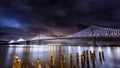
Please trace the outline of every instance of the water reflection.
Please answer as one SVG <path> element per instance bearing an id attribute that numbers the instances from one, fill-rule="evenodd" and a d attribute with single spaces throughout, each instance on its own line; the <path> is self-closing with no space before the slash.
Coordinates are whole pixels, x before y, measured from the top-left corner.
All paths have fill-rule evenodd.
<path id="1" fill-rule="evenodd" d="M 101 52 L 102 51 L 102 47 L 98 47 L 98 51 Z"/>
<path id="2" fill-rule="evenodd" d="M 71 51 L 71 46 L 68 46 L 68 52 L 70 55 Z"/>
<path id="3" fill-rule="evenodd" d="M 108 57 L 112 57 L 112 52 L 110 51 L 112 51 L 111 48 L 112 47 L 107 47 L 107 53 Z"/>
<path id="4" fill-rule="evenodd" d="M 111 68 L 120 67 L 119 65 L 120 61 L 119 62 L 120 56 L 120 47 L 112 47 L 108 46 L 104 47 L 100 46 L 99 47 L 91 46 L 70 46 L 54 45 L 39 45 L 41 46 L 35 45 L 11 45 L 8 47 L 4 47 L 0 48 L 0 54 L 1 52 L 0 58 L 2 58 L 2 61 L 5 61 L 4 64 L 0 62 L 0 65 L 3 65 L 4 67 L 5 68 L 11 68 L 12 61 L 13 57 L 17 55 L 22 61 L 23 63 L 27 63 L 34 62 L 36 63 L 37 58 L 39 57 L 41 58 L 42 66 L 46 65 L 44 64 L 46 63 L 50 64 L 50 57 L 52 54 L 55 58 L 56 67 L 59 67 L 59 59 L 62 57 L 59 57 L 63 54 L 65 54 L 66 58 L 66 64 L 65 66 L 69 68 L 71 67 L 69 65 L 70 61 L 69 63 L 70 58 L 69 60 L 70 57 L 69 56 L 71 52 L 73 56 L 73 65 L 79 65 L 76 67 L 80 67 L 81 68 L 81 63 L 80 58 L 79 56 L 79 60 L 77 60 L 76 53 L 78 53 L 80 55 L 82 54 L 84 50 L 92 51 L 93 54 L 95 49 L 96 54 L 96 58 L 93 60 L 91 60 L 90 55 L 88 58 L 86 57 L 87 58 L 85 64 L 86 64 L 85 67 L 88 68 L 94 68 L 92 67 L 99 68 L 104 68 L 108 67 Z M 101 64 L 99 57 L 99 53 L 97 53 L 102 51 L 104 51 L 104 56 L 105 61 L 104 62 L 103 59 Z M 93 65 L 94 62 L 94 67 Z"/>
<path id="5" fill-rule="evenodd" d="M 114 53 L 116 53 L 118 58 L 120 58 L 120 53 L 119 55 L 120 51 L 120 47 L 116 47 L 116 52 Z"/>
<path id="6" fill-rule="evenodd" d="M 80 55 L 81 51 L 81 47 L 79 46 L 77 47 L 78 51 L 77 51 Z"/>
<path id="7" fill-rule="evenodd" d="M 93 54 L 94 49 L 93 45 L 92 47 L 91 45 L 90 50 Z"/>

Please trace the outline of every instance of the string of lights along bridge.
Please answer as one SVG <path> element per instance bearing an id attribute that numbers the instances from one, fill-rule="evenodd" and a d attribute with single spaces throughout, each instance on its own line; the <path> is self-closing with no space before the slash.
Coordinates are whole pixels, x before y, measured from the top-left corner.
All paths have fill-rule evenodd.
<path id="1" fill-rule="evenodd" d="M 120 35 L 120 30 L 119 29 L 115 29 L 100 27 L 96 26 L 92 26 L 90 27 L 89 27 L 81 31 L 67 36 L 61 37 L 48 37 L 44 35 L 40 34 L 39 34 L 36 36 L 30 39 L 26 39 L 29 40 L 39 40 L 43 39 L 41 40 L 48 39 L 64 39 L 62 38 L 66 39 L 77 38 L 85 38 L 98 37 L 103 37 L 104 38 L 109 37 L 113 38 L 111 37 L 119 37 Z M 25 39 L 21 38 L 19 40 L 18 38 L 17 42 L 21 41 L 27 41 Z M 11 40 L 10 43 L 13 42 L 11 43 L 16 42 L 16 41 L 15 41 Z M 21 33 L 20 32 L 20 34 L 21 34 Z"/>

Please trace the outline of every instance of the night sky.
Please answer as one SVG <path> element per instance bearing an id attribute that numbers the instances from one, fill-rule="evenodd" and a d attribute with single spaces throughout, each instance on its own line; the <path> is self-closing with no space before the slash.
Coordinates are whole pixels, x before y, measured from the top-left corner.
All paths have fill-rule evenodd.
<path id="1" fill-rule="evenodd" d="M 5 40 L 18 39 L 19 37 L 30 38 L 38 34 L 39 33 L 44 34 L 48 36 L 59 35 L 65 34 L 66 35 L 76 32 L 93 25 L 106 27 L 113 28 L 119 28 L 120 30 L 120 0 L 0 0 L 0 40 Z"/>

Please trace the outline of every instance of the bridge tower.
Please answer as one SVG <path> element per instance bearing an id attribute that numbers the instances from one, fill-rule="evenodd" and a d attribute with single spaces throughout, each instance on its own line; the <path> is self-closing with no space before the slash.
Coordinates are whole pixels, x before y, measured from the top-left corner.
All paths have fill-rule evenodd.
<path id="1" fill-rule="evenodd" d="M 95 28 L 93 26 L 91 29 L 93 42 L 93 45 L 96 45 L 96 39 Z"/>
<path id="2" fill-rule="evenodd" d="M 41 40 L 39 40 L 40 38 L 40 32 L 39 34 L 38 45 L 41 45 Z"/>

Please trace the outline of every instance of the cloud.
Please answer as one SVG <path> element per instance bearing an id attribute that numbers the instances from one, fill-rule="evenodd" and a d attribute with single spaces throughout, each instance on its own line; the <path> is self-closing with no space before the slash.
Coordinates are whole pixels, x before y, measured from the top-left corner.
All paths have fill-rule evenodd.
<path id="1" fill-rule="evenodd" d="M 120 1 L 118 0 L 80 0 L 2 0 L 4 1 L 0 1 L 0 18 L 1 20 L 0 27 L 2 27 L 3 31 L 2 30 L 1 34 L 5 29 L 7 33 L 8 30 L 8 32 L 14 29 L 19 31 L 35 33 L 36 34 L 39 32 L 45 34 L 53 34 L 54 32 L 59 33 L 57 32 L 64 33 L 72 33 L 78 31 L 79 31 L 92 25 L 107 26 L 105 27 L 119 28 L 120 23 L 120 11 L 119 13 L 120 9 Z M 12 20 L 6 21 L 8 20 L 3 21 L 3 17 L 9 18 Z M 17 27 L 19 27 L 22 29 L 17 29 Z M 3 29 L 3 26 L 7 26 L 5 27 Z M 10 25 L 13 24 L 15 25 Z M 6 29 L 10 28 L 7 30 Z"/>

